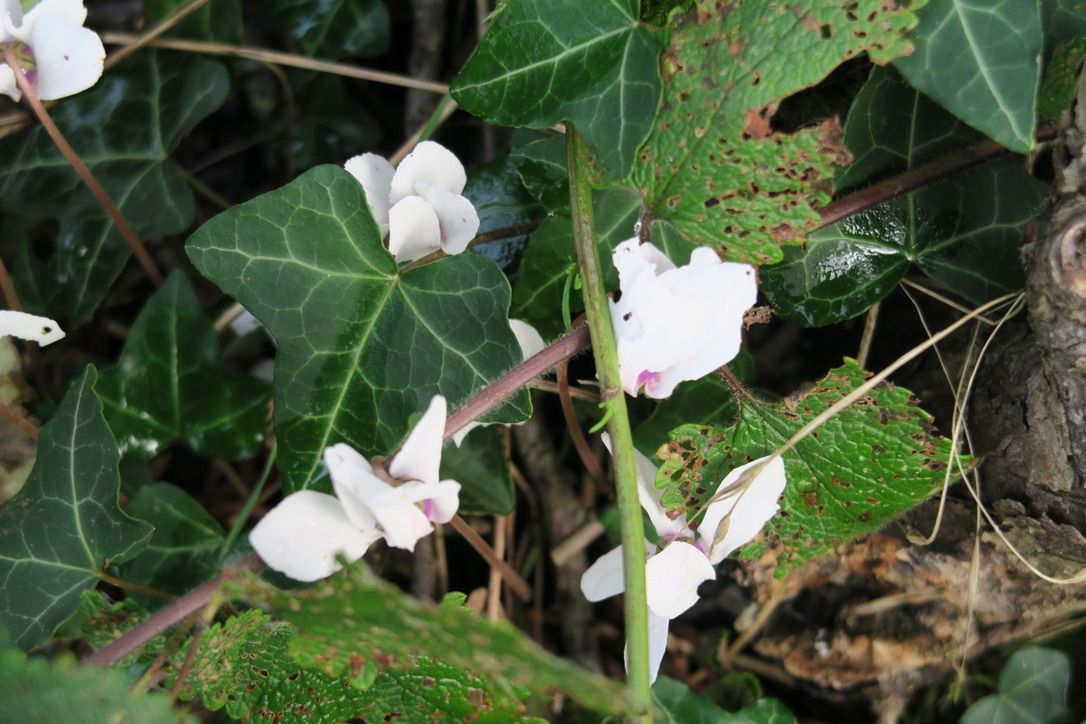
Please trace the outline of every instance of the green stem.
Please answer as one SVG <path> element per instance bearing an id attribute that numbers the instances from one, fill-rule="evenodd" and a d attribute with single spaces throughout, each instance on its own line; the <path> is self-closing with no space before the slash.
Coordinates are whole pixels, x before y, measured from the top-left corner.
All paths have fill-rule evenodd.
<path id="1" fill-rule="evenodd" d="M 233 546 L 248 520 L 260 497 L 273 469 L 277 454 L 277 444 L 273 444 L 260 477 L 247 501 L 235 520 L 220 549 L 220 559 L 225 558 Z"/>
<path id="2" fill-rule="evenodd" d="M 646 553 L 633 440 L 620 378 L 616 343 L 614 339 L 609 307 L 593 233 L 593 219 L 588 152 L 581 138 L 571 125 L 567 125 L 567 152 L 575 246 L 581 275 L 586 312 L 599 381 L 608 416 L 607 429 L 610 434 L 620 519 L 625 585 L 625 616 L 628 658 L 628 684 L 632 700 L 640 712 L 635 721 L 652 722 L 649 664 L 648 611 L 646 595 Z"/>

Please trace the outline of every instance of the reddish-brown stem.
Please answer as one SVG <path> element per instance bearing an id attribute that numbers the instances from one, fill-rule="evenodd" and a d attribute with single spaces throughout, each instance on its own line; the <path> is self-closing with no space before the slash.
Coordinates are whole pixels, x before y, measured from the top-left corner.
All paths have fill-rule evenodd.
<path id="1" fill-rule="evenodd" d="M 500 571 L 507 585 L 524 601 L 531 601 L 533 594 L 531 588 L 513 568 L 494 552 L 490 545 L 465 521 L 459 516 L 454 516 L 450 523 L 455 530 L 459 532 L 470 545 L 483 556 L 492 568 Z"/>
<path id="2" fill-rule="evenodd" d="M 50 137 L 69 163 L 111 218 L 126 241 L 146 274 L 158 287 L 164 283 L 164 278 L 140 240 L 111 198 L 60 131 L 37 96 L 33 87 L 19 63 L 13 47 L 7 44 L 3 49 L 4 60 L 12 70 L 19 88 L 30 106 Z"/>
<path id="3" fill-rule="evenodd" d="M 447 420 L 444 436 L 446 440 L 463 427 L 506 400 L 513 394 L 537 377 L 546 373 L 560 363 L 587 349 L 589 345 L 589 333 L 586 325 L 582 323 L 575 326 L 573 330 L 487 386 L 451 414 Z"/>
<path id="4" fill-rule="evenodd" d="M 602 468 L 598 459 L 593 453 L 577 418 L 569 388 L 568 371 L 568 364 L 564 361 L 557 365 L 557 380 L 560 404 L 567 429 L 576 451 L 588 473 L 597 481 L 602 482 L 607 480 L 606 474 Z"/>
<path id="5" fill-rule="evenodd" d="M 848 195 L 820 209 L 821 219 L 819 228 L 835 223 L 847 217 L 899 196 L 916 190 L 954 174 L 1011 152 L 991 140 L 981 142 Z M 1054 139 L 1057 129 L 1052 125 L 1044 125 L 1037 130 L 1036 139 L 1041 142 Z"/>
<path id="6" fill-rule="evenodd" d="M 245 570 L 257 572 L 266 566 L 256 553 L 252 553 L 235 565 L 225 570 L 219 575 L 158 611 L 143 623 L 125 633 L 113 642 L 92 654 L 84 660 L 85 664 L 101 667 L 111 666 L 130 652 L 142 646 L 159 634 L 182 619 L 196 612 L 208 603 L 226 580 Z"/>

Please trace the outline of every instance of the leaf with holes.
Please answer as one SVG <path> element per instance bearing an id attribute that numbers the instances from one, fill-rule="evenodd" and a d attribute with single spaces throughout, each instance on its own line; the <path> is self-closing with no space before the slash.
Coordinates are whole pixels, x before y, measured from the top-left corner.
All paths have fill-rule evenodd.
<path id="1" fill-rule="evenodd" d="M 562 690 L 595 711 L 611 713 L 630 711 L 627 690 L 618 682 L 581 669 L 544 651 L 507 622 L 491 623 L 476 616 L 470 609 L 449 605 L 434 606 L 405 596 L 401 591 L 375 577 L 361 564 L 305 590 L 279 591 L 249 575 L 233 585 L 235 595 L 251 603 L 268 608 L 296 627 L 297 633 L 291 643 L 291 654 L 304 667 L 318 667 L 329 676 L 340 677 L 374 661 L 382 668 L 402 666 L 423 657 L 472 671 L 497 689 L 511 686 L 544 696 Z"/>
<path id="2" fill-rule="evenodd" d="M 894 65 L 912 85 L 962 120 L 1011 150 L 1027 152 L 1033 149 L 1041 55 L 1044 42 L 1038 1 L 975 3 L 970 0 L 928 0 L 926 7 L 919 11 L 920 23 L 910 37 L 916 46 L 912 55 L 894 60 Z"/>
<path id="3" fill-rule="evenodd" d="M 1024 280 L 1018 253 L 1025 226 L 1036 214 L 1048 190 L 1015 160 L 1003 157 L 856 214 L 810 235 L 806 251 L 786 250 L 783 263 L 760 270 L 762 289 L 779 316 L 810 327 L 831 324 L 859 315 L 895 288 L 913 264 L 960 296 L 977 303 L 1020 288 Z M 851 189 L 908 171 L 980 139 L 979 135 L 912 88 L 892 69 L 875 69 L 855 100 L 845 128 L 845 140 L 857 160 L 839 175 L 839 188 Z"/>
<path id="4" fill-rule="evenodd" d="M 553 339 L 564 331 L 562 307 L 570 273 L 577 269 L 570 216 L 559 214 L 548 218 L 529 240 L 514 283 L 512 316 L 532 324 L 545 339 Z M 638 195 L 626 189 L 610 189 L 596 192 L 593 196 L 596 235 L 602 271 L 609 289 L 618 289 L 618 279 L 611 261 L 613 248 L 633 235 L 641 204 Z M 572 317 L 584 309 L 581 293 L 569 283 L 569 302 Z"/>
<path id="5" fill-rule="evenodd" d="M 330 676 L 316 669 L 303 667 L 291 660 L 289 653 L 293 628 L 288 624 L 270 621 L 267 615 L 255 608 L 213 626 L 204 634 L 179 692 L 182 700 L 200 699 L 209 711 L 223 710 L 230 718 L 260 721 L 377 721 L 430 722 L 437 718 L 463 720 L 483 713 L 499 722 L 514 720 L 513 707 L 492 692 L 486 682 L 464 670 L 440 662 L 420 660 L 402 668 L 384 668 L 367 687 L 355 686 L 349 673 Z M 167 686 L 173 685 L 186 652 L 182 649 L 167 668 Z"/>
<path id="6" fill-rule="evenodd" d="M 847 161 L 834 120 L 790 134 L 775 132 L 770 124 L 780 100 L 822 80 L 841 62 L 867 52 L 875 62 L 883 63 L 910 50 L 904 35 L 917 21 L 908 8 L 921 3 L 886 3 L 881 0 L 762 3 L 750 0 L 726 3 L 702 0 L 693 11 L 675 17 L 671 44 L 664 54 L 665 104 L 650 139 L 640 153 L 633 176 L 646 200 L 650 218 L 670 223 L 690 244 L 717 246 L 727 259 L 763 264 L 781 259 L 780 244 L 796 243 L 820 221 L 816 209 L 829 202 L 834 165 Z"/>
<path id="7" fill-rule="evenodd" d="M 279 466 L 288 493 L 314 486 L 324 448 L 339 441 L 349 443 L 368 457 L 387 454 L 406 433 L 410 416 L 425 409 L 434 394 L 444 394 L 452 409 L 521 360 L 521 352 L 508 323 L 510 292 L 508 280 L 494 263 L 473 254 L 463 254 L 399 272 L 366 205 L 361 185 L 341 167 L 321 165 L 283 187 L 234 208 L 209 221 L 189 239 L 186 250 L 197 268 L 255 315 L 278 341 L 275 375 L 275 425 L 279 448 Z M 530 415 L 530 398 L 523 390 L 483 418 L 488 422 L 520 422 Z"/>
<path id="8" fill-rule="evenodd" d="M 131 682 L 125 672 L 79 665 L 69 653 L 50 661 L 41 657 L 28 657 L 20 651 L 8 647 L 0 635 L 0 695 L 5 720 L 13 722 L 64 722 L 68 724 L 98 724 L 102 722 L 139 722 L 143 724 L 194 724 L 197 720 L 189 714 L 171 709 L 171 698 L 163 693 L 130 692 Z"/>
<path id="9" fill-rule="evenodd" d="M 805 561 L 832 550 L 835 545 L 870 533 L 905 511 L 925 501 L 943 486 L 952 443 L 934 432 L 930 415 L 920 408 L 907 389 L 882 384 L 817 429 L 783 456 L 787 473 L 787 485 L 780 501 L 781 511 L 766 526 L 767 542 L 780 551 L 777 567 L 779 577 Z M 773 452 L 803 426 L 865 381 L 866 372 L 852 360 L 847 360 L 803 395 L 774 404 L 750 400 L 740 401 L 738 421 L 730 429 L 687 425 L 674 431 L 656 480 L 673 509 L 692 513 L 704 503 L 731 469 Z"/>
<path id="10" fill-rule="evenodd" d="M 95 87 L 54 107 L 50 112 L 60 129 L 124 214 L 142 240 L 187 230 L 194 213 L 194 201 L 182 169 L 169 155 L 191 128 L 222 105 L 226 97 L 230 79 L 220 63 L 173 53 L 144 50 L 104 76 Z M 0 196 L 0 213 L 34 222 L 55 219 L 60 222 L 53 251 L 44 262 L 31 252 L 29 243 L 20 244 L 14 270 L 17 290 L 27 310 L 60 320 L 67 330 L 85 321 L 100 304 L 129 259 L 130 250 L 115 226 L 44 132 L 38 129 L 0 140 L 0 173 L 8 184 Z"/>
<path id="11" fill-rule="evenodd" d="M 639 0 L 613 0 L 587 3 L 580 0 L 507 0 L 451 87 L 451 94 L 464 109 L 492 123 L 522 127 L 545 128 L 563 121 L 572 121 L 605 167 L 619 179 L 629 174 L 637 150 L 650 133 L 662 90 L 658 68 L 659 45 L 654 35 L 638 21 Z"/>
<path id="12" fill-rule="evenodd" d="M 701 379 L 680 383 L 670 397 L 660 401 L 649 415 L 634 431 L 634 441 L 640 451 L 650 457 L 654 456 L 659 447 L 668 441 L 668 433 L 679 426 L 696 421 L 701 425 L 724 426 L 733 422 L 737 411 L 734 392 L 718 377 L 711 375 Z"/>
<path id="13" fill-rule="evenodd" d="M 166 483 L 155 483 L 141 489 L 126 509 L 127 513 L 154 526 L 154 533 L 144 550 L 121 567 L 121 575 L 124 579 L 147 585 L 162 591 L 179 595 L 210 579 L 219 572 L 221 561 L 220 551 L 224 537 L 221 526 L 200 504 L 187 493 L 176 486 Z"/>
<path id="14" fill-rule="evenodd" d="M 219 359 L 218 338 L 210 321 L 206 318 L 183 272 L 174 272 L 163 287 L 150 298 L 134 324 L 116 366 L 102 371 L 97 387 L 106 418 L 125 456 L 147 459 L 175 440 L 185 440 L 193 449 L 210 456 L 233 460 L 251 457 L 263 443 L 270 391 L 264 381 L 231 373 Z"/>
<path id="15" fill-rule="evenodd" d="M 45 641 L 77 609 L 81 591 L 94 585 L 101 567 L 126 561 L 142 549 L 151 533 L 151 527 L 130 517 L 118 508 L 119 474 L 119 453 L 92 388 L 98 375 L 90 366 L 67 392 L 54 417 L 41 429 L 37 462 L 24 488 L 0 509 L 0 628 L 6 628 L 14 643 L 27 650 Z"/>
<path id="16" fill-rule="evenodd" d="M 294 45 L 306 55 L 335 60 L 349 56 L 369 57 L 384 54 L 388 49 L 390 29 L 388 12 L 382 0 L 325 0 L 315 3 L 305 0 L 270 0 L 265 10 L 271 22 L 287 39 L 289 44 Z"/>

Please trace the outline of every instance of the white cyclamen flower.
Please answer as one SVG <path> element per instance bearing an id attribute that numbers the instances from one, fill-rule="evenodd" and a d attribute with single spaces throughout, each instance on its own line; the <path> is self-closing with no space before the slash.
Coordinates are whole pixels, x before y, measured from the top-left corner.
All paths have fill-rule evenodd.
<path id="1" fill-rule="evenodd" d="M 480 221 L 473 204 L 461 194 L 466 183 L 466 174 L 463 166 L 452 152 L 434 141 L 423 141 L 394 170 L 387 160 L 375 154 L 367 153 L 353 157 L 344 166 L 363 186 L 368 203 L 382 234 L 389 235 L 389 249 L 398 262 L 411 262 L 439 249 L 448 254 L 460 254 L 478 231 Z"/>
<path id="2" fill-rule="evenodd" d="M 522 361 L 533 356 L 545 348 L 545 343 L 538 331 L 531 325 L 521 320 L 515 319 L 509 319 L 509 325 L 515 336 L 522 353 Z M 479 427 L 487 427 L 490 423 L 472 421 L 465 425 L 450 437 L 458 448 L 470 432 Z"/>
<path id="3" fill-rule="evenodd" d="M 609 304 L 616 338 L 622 384 L 627 394 L 636 395 L 643 388 L 649 397 L 666 399 L 680 382 L 700 378 L 732 360 L 739 352 L 744 314 L 757 300 L 757 286 L 754 267 L 746 264 L 723 262 L 711 248 L 695 248 L 687 265 L 677 268 L 657 247 L 634 238 L 621 243 L 612 254 L 620 279 L 621 297 Z"/>
<path id="4" fill-rule="evenodd" d="M 11 336 L 30 341 L 35 341 L 41 346 L 46 346 L 65 337 L 65 333 L 56 321 L 48 318 L 10 310 L 0 310 L 0 336 Z"/>
<path id="5" fill-rule="evenodd" d="M 301 491 L 288 496 L 256 525 L 250 534 L 250 541 L 254 549 L 270 567 L 300 581 L 314 581 L 327 577 L 340 568 L 337 555 L 351 562 L 361 557 L 372 543 L 383 537 L 390 546 L 413 550 L 417 540 L 433 531 L 433 522 L 445 523 L 452 519 L 458 509 L 460 484 L 451 480 L 439 481 L 440 458 L 447 410 L 445 398 L 439 395 L 434 398 L 389 465 L 389 475 L 401 483 L 391 484 L 374 470 L 373 465 L 348 445 L 340 443 L 327 448 L 324 456 L 333 484 L 335 496 L 313 491 Z"/>
<path id="6" fill-rule="evenodd" d="M 83 27 L 87 12 L 81 0 L 42 0 L 24 13 L 20 0 L 0 0 L 0 46 L 13 46 L 24 70 L 40 99 L 53 100 L 76 94 L 94 85 L 102 75 L 105 52 L 102 42 L 95 32 Z M 0 92 L 18 101 L 21 97 L 13 70 L 5 63 L 0 62 Z"/>
<path id="7" fill-rule="evenodd" d="M 652 544 L 646 543 L 649 555 L 646 565 L 647 602 L 649 609 L 649 661 L 651 677 L 655 681 L 666 647 L 669 622 L 692 606 L 698 599 L 697 589 L 700 584 L 715 577 L 715 565 L 754 537 L 778 510 L 778 499 L 786 484 L 784 463 L 780 457 L 773 458 L 752 480 L 734 490 L 729 490 L 747 471 L 763 463 L 768 458 L 761 458 L 733 470 L 721 483 L 713 500 L 707 507 L 696 534 L 688 526 L 684 515 L 670 520 L 660 502 L 661 492 L 654 484 L 656 469 L 651 461 L 637 452 L 639 500 L 662 540 L 659 553 Z M 593 602 L 624 592 L 624 571 L 621 547 L 617 547 L 598 559 L 582 576 L 581 587 L 586 598 Z M 726 529 L 720 526 L 726 517 Z"/>

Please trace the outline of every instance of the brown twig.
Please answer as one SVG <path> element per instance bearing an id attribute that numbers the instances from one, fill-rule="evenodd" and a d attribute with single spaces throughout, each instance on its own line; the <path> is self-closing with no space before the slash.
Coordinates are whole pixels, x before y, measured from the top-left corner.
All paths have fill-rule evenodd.
<path id="1" fill-rule="evenodd" d="M 824 207 L 820 212 L 822 218 L 818 228 L 835 223 L 847 217 L 965 170 L 1011 152 L 993 141 L 984 141 L 850 194 Z M 1038 129 L 1036 137 L 1039 142 L 1050 140 L 1056 136 L 1057 128 L 1053 125 L 1044 125 Z"/>
<path id="2" fill-rule="evenodd" d="M 259 48 L 233 45 L 222 43 L 170 38 L 157 38 L 145 44 L 154 47 L 212 55 L 244 58 L 267 63 L 333 74 L 363 80 L 444 94 L 449 91 L 447 85 L 430 81 L 421 80 L 398 74 L 358 67 L 346 64 L 314 59 L 288 53 Z M 127 45 L 137 42 L 141 36 L 126 33 L 111 32 L 100 34 L 104 44 Z"/>
<path id="3" fill-rule="evenodd" d="M 468 248 L 533 232 L 541 225 L 543 221 L 532 221 L 488 231 L 476 235 L 468 244 Z M 402 269 L 401 274 L 416 267 L 444 258 L 446 254 L 442 251 L 438 250 L 416 260 Z"/>
<path id="4" fill-rule="evenodd" d="M 0 288 L 7 308 L 14 311 L 22 311 L 22 306 L 11 276 L 2 258 L 0 258 Z"/>
<path id="5" fill-rule="evenodd" d="M 147 275 L 157 286 L 161 286 L 165 280 L 138 237 L 116 205 L 60 131 L 42 104 L 19 62 L 12 45 L 8 45 L 3 48 L 3 59 L 12 70 L 19 88 L 30 106 L 52 140 L 111 218 Z"/>
<path id="6" fill-rule="evenodd" d="M 35 442 L 39 440 L 39 431 L 38 427 L 23 415 L 19 411 L 0 400 L 0 417 L 2 417 L 19 429 Z"/>
<path id="7" fill-rule="evenodd" d="M 128 631 L 111 643 L 95 652 L 84 660 L 84 664 L 100 667 L 109 667 L 129 653 L 143 645 L 180 620 L 198 611 L 209 602 L 226 580 L 245 570 L 257 572 L 266 566 L 256 553 L 252 553 L 237 564 L 225 570 L 219 575 L 158 611 L 140 625 Z"/>
<path id="8" fill-rule="evenodd" d="M 184 659 L 169 693 L 171 699 L 176 700 L 194 660 L 203 636 L 211 623 L 222 602 L 221 588 L 217 588 L 203 609 L 196 624 L 196 628 Z"/>
<path id="9" fill-rule="evenodd" d="M 187 4 L 183 6 L 152 28 L 141 35 L 135 36 L 133 42 L 110 54 L 105 60 L 103 69 L 108 70 L 174 27 L 189 15 L 198 10 L 209 2 L 209 0 L 192 0 Z"/>
<path id="10" fill-rule="evenodd" d="M 458 531 L 473 548 L 482 555 L 492 569 L 499 570 L 509 586 L 523 601 L 530 601 L 533 596 L 532 589 L 511 566 L 498 556 L 485 540 L 462 518 L 457 514 L 450 522 L 453 528 Z"/>
<path id="11" fill-rule="evenodd" d="M 587 472 L 597 481 L 601 482 L 606 481 L 607 477 L 598 459 L 593 453 L 577 418 L 570 391 L 568 376 L 568 363 L 564 361 L 557 366 L 557 383 L 559 391 L 559 399 L 563 415 L 571 441 Z"/>

